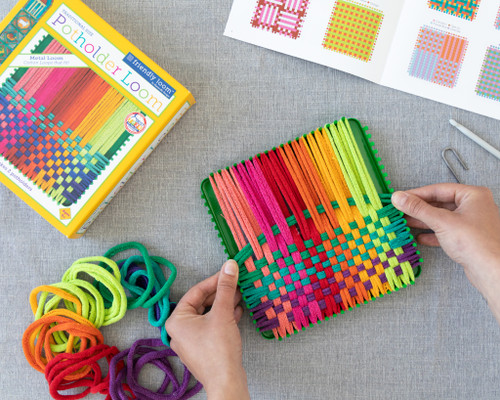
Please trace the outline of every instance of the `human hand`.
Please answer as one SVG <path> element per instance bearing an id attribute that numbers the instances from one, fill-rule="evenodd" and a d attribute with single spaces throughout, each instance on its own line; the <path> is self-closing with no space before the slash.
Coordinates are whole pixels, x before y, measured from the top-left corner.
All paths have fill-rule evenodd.
<path id="1" fill-rule="evenodd" d="M 209 399 L 249 399 L 246 374 L 242 364 L 242 346 L 240 333 L 237 324 L 241 318 L 244 309 L 238 305 L 241 299 L 241 293 L 237 291 L 238 267 L 236 261 L 230 260 L 223 265 L 221 272 L 197 284 L 184 295 L 167 321 L 165 325 L 167 331 L 171 337 L 171 348 L 175 351 L 186 366 L 203 385 Z M 206 308 L 211 306 L 211 310 L 204 315 Z"/>
<path id="2" fill-rule="evenodd" d="M 490 190 L 486 188 L 448 183 L 427 186 L 403 192 L 395 192 L 392 197 L 393 205 L 407 215 L 408 227 L 430 230 L 434 233 L 422 233 L 417 236 L 417 241 L 422 244 L 432 246 L 441 246 L 446 253 L 454 260 L 463 266 L 466 274 L 471 283 L 481 292 L 488 302 L 495 316 L 500 324 L 500 213 Z"/>

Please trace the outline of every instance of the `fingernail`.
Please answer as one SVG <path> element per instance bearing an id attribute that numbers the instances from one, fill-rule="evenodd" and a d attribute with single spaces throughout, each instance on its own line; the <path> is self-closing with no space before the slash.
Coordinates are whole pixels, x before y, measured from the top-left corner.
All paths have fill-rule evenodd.
<path id="1" fill-rule="evenodd" d="M 404 192 L 400 191 L 394 192 L 391 198 L 392 203 L 397 207 L 400 206 L 404 206 L 405 203 L 408 198 L 408 194 Z"/>
<path id="2" fill-rule="evenodd" d="M 234 276 L 236 275 L 238 271 L 238 267 L 237 263 L 233 260 L 229 260 L 224 264 L 224 268 L 223 269 L 225 274 L 230 276 Z"/>

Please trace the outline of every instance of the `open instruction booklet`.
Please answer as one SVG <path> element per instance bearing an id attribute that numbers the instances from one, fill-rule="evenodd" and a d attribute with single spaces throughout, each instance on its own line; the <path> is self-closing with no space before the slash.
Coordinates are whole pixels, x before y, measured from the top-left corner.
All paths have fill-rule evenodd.
<path id="1" fill-rule="evenodd" d="M 380 84 L 495 118 L 500 120 L 500 0 L 259 0 L 235 0 L 224 35 L 351 73 Z"/>

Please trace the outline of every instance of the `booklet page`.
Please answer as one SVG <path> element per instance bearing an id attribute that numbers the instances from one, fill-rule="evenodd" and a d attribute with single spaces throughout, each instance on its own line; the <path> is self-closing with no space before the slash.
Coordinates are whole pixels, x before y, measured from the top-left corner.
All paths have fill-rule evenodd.
<path id="1" fill-rule="evenodd" d="M 413 0 L 405 2 L 389 54 L 381 84 L 495 118 L 500 118 L 500 0 L 479 1 L 475 0 Z"/>
<path id="2" fill-rule="evenodd" d="M 401 0 L 268 0 L 235 0 L 231 12 L 225 32 L 227 36 L 351 73 L 379 83 L 382 77 L 392 40 L 396 30 L 403 3 Z"/>

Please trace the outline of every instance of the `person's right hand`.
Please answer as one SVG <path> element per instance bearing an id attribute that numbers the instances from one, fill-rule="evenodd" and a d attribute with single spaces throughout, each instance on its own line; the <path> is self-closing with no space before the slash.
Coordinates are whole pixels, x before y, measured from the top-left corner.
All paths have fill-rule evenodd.
<path id="1" fill-rule="evenodd" d="M 227 399 L 249 399 L 246 373 L 242 364 L 242 344 L 240 332 L 237 325 L 243 313 L 243 309 L 239 304 L 242 294 L 237 290 L 238 272 L 238 264 L 233 260 L 229 260 L 223 266 L 220 272 L 192 287 L 180 300 L 171 316 L 167 320 L 165 326 L 171 337 L 171 347 L 197 379 L 204 385 L 208 399 L 222 400 Z M 210 312 L 204 312 L 211 306 Z"/>
<path id="2" fill-rule="evenodd" d="M 431 229 L 433 233 L 422 233 L 417 236 L 417 241 L 422 244 L 432 246 L 441 246 L 446 253 L 454 260 L 463 266 L 466 274 L 471 283 L 480 291 L 487 300 L 493 312 L 500 324 L 500 215 L 498 207 L 495 203 L 491 191 L 487 188 L 448 183 L 427 186 L 403 192 L 395 192 L 392 197 L 392 204 L 407 215 L 408 226 L 421 229 Z"/>

